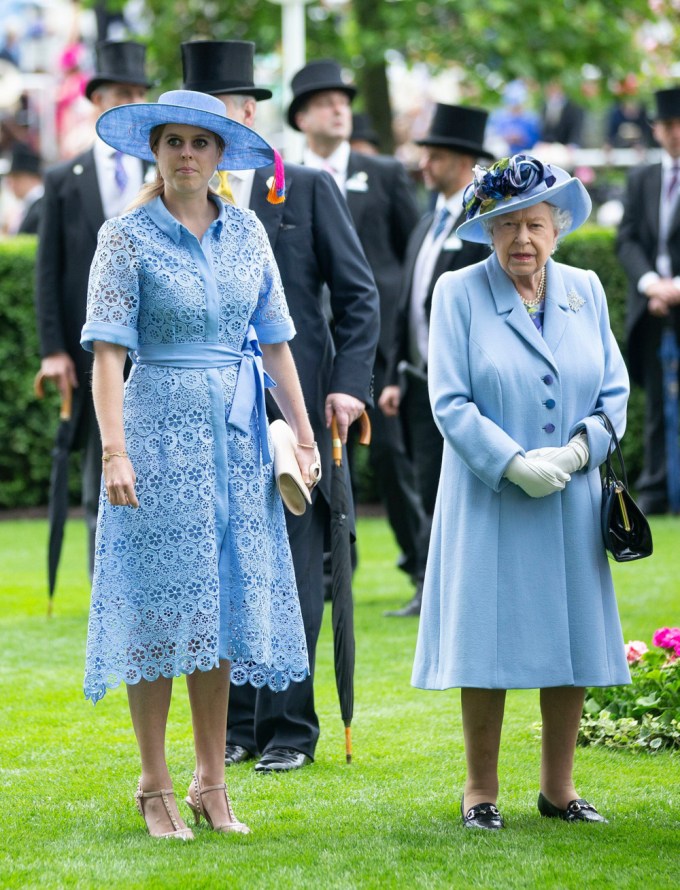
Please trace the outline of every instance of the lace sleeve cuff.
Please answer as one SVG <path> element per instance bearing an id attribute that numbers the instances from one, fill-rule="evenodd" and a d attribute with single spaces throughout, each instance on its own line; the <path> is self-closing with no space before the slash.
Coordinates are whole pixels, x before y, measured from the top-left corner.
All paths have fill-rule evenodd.
<path id="1" fill-rule="evenodd" d="M 131 350 L 136 350 L 138 343 L 138 334 L 136 330 L 127 326 L 114 324 L 106 322 L 87 322 L 82 329 L 80 345 L 88 352 L 94 352 L 93 344 L 95 340 L 119 345 Z"/>

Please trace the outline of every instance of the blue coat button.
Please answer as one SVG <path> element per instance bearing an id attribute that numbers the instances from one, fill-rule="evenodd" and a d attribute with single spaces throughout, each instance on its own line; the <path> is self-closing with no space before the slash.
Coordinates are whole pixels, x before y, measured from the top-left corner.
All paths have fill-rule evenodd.
<path id="1" fill-rule="evenodd" d="M 554 381 L 554 379 L 552 375 L 548 374 L 546 374 L 542 379 L 545 384 L 547 385 L 551 385 Z"/>
<path id="2" fill-rule="evenodd" d="M 544 404 L 548 409 L 552 409 L 555 407 L 556 403 L 554 399 L 549 399 L 544 402 Z"/>
<path id="3" fill-rule="evenodd" d="M 544 424 L 543 430 L 547 433 L 552 433 L 555 431 L 555 427 L 553 423 L 549 423 L 545 425 Z"/>

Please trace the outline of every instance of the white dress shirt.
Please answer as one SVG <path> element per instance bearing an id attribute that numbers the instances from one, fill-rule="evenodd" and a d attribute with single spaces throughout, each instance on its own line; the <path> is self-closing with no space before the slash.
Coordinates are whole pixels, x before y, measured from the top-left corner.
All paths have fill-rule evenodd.
<path id="1" fill-rule="evenodd" d="M 661 278 L 670 278 L 672 273 L 671 260 L 668 252 L 667 239 L 667 234 L 678 203 L 678 198 L 680 194 L 680 180 L 677 184 L 673 194 L 669 200 L 668 194 L 673 172 L 673 166 L 680 163 L 680 158 L 675 160 L 667 153 L 663 151 L 661 160 L 662 170 L 661 188 L 659 206 L 659 231 L 658 248 L 656 260 L 656 270 L 645 273 L 638 282 L 638 291 L 644 294 L 648 286 Z M 680 276 L 675 276 L 674 283 L 680 287 Z"/>
<path id="2" fill-rule="evenodd" d="M 446 200 L 441 193 L 437 200 L 434 220 L 424 239 L 416 260 L 411 287 L 411 294 L 409 310 L 409 349 L 411 362 L 418 368 L 423 368 L 427 365 L 428 351 L 429 325 L 425 306 L 429 288 L 439 256 L 446 241 L 452 234 L 453 228 L 462 210 L 462 198 L 464 190 L 460 190 Z M 449 210 L 449 216 L 443 229 L 438 236 L 433 238 L 439 212 L 444 206 Z"/>
<path id="3" fill-rule="evenodd" d="M 248 170 L 229 170 L 229 184 L 237 207 L 249 210 L 254 178 L 254 169 Z"/>
<path id="4" fill-rule="evenodd" d="M 347 171 L 351 149 L 348 141 L 343 141 L 331 155 L 326 158 L 319 156 L 306 146 L 303 152 L 303 165 L 316 169 L 325 170 L 331 174 L 343 195 L 345 195 L 347 178 Z"/>
<path id="5" fill-rule="evenodd" d="M 116 164 L 115 157 L 116 151 L 97 137 L 93 146 L 95 166 L 104 215 L 106 219 L 121 215 L 125 209 L 138 194 L 143 182 L 143 168 L 142 161 L 129 155 L 122 155 L 122 161 L 127 177 L 127 182 L 122 192 L 116 183 L 115 174 Z"/>

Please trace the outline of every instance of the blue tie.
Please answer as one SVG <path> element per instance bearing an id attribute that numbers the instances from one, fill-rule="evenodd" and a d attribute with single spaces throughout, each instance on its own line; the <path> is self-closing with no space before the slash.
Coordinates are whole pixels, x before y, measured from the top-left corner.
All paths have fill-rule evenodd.
<path id="1" fill-rule="evenodd" d="M 443 206 L 437 213 L 434 224 L 433 236 L 433 240 L 435 240 L 441 235 L 445 228 L 448 220 L 451 214 L 447 207 Z"/>
<path id="2" fill-rule="evenodd" d="M 114 154 L 115 167 L 114 176 L 117 187 L 121 193 L 125 190 L 129 178 L 127 173 L 123 164 L 123 153 L 117 150 Z"/>

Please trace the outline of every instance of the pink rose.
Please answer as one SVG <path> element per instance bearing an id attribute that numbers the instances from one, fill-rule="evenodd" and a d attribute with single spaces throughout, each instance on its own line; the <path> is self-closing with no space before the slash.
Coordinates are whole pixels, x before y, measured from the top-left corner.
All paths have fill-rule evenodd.
<path id="1" fill-rule="evenodd" d="M 680 642 L 680 628 L 672 628 L 664 627 L 658 629 L 654 634 L 652 640 L 653 645 L 668 649 L 675 649 L 676 644 Z"/>
<path id="2" fill-rule="evenodd" d="M 626 657 L 629 664 L 637 663 L 641 658 L 644 653 L 648 651 L 647 645 L 642 641 L 629 641 L 625 646 Z"/>

